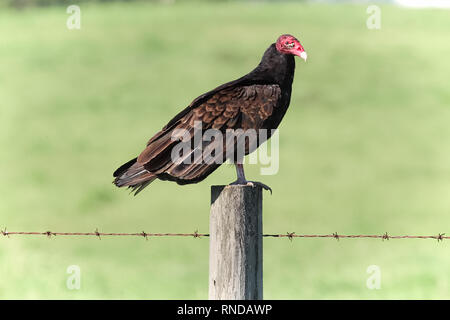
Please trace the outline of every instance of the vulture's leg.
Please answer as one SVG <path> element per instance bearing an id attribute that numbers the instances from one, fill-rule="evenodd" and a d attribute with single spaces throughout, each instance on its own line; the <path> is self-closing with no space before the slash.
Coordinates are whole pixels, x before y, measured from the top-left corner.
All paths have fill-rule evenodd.
<path id="1" fill-rule="evenodd" d="M 237 163 L 235 164 L 237 176 L 236 184 L 247 184 L 247 181 L 245 177 L 244 169 L 243 164 L 239 164 Z"/>
<path id="2" fill-rule="evenodd" d="M 266 190 L 270 191 L 271 195 L 272 193 L 272 189 L 268 186 L 260 182 L 252 181 L 247 181 L 245 177 L 244 168 L 242 163 L 236 163 L 237 180 L 229 185 L 244 185 L 253 186 L 251 187 L 259 186 Z"/>

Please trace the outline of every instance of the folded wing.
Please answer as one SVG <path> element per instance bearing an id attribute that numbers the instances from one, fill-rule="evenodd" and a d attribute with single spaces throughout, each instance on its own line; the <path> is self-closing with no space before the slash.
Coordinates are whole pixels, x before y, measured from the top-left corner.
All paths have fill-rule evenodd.
<path id="1" fill-rule="evenodd" d="M 147 146 L 132 165 L 134 173 L 140 172 L 153 180 L 157 177 L 162 180 L 168 180 L 175 181 L 179 184 L 195 183 L 204 179 L 224 162 L 229 154 L 236 154 L 240 134 L 244 134 L 249 129 L 267 129 L 270 118 L 276 111 L 281 95 L 281 88 L 275 84 L 251 84 L 253 85 L 223 86 L 218 88 L 197 98 L 184 110 L 175 117 L 159 132 L 148 141 Z M 255 136 L 246 136 L 245 141 L 245 154 L 251 152 L 264 141 Z M 189 152 L 180 154 L 177 160 L 173 161 L 173 151 L 181 141 L 191 147 Z M 213 129 L 222 134 L 222 138 L 211 137 L 207 139 L 202 139 L 207 129 Z M 228 129 L 239 130 L 240 133 L 236 133 L 236 139 L 231 141 L 226 139 L 226 133 Z M 195 133 L 201 137 L 200 141 L 196 141 Z M 205 157 L 209 158 L 207 162 L 203 161 Z M 222 152 L 213 152 L 221 149 Z M 127 175 L 126 171 L 121 175 Z"/>

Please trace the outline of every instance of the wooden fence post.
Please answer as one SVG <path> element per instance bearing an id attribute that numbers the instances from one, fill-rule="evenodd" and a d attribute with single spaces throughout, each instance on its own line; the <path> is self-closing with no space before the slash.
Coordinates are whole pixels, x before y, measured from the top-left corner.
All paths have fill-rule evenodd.
<path id="1" fill-rule="evenodd" d="M 235 185 L 231 186 L 212 186 L 211 191 L 210 236 L 209 281 L 209 300 L 262 300 L 263 296 L 262 221 L 262 191 L 261 187 Z"/>

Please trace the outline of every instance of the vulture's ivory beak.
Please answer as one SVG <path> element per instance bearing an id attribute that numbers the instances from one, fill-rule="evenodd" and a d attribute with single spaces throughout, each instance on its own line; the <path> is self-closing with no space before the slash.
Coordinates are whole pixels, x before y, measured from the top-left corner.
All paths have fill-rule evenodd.
<path id="1" fill-rule="evenodd" d="M 300 53 L 299 57 L 302 58 L 306 63 L 307 58 L 307 54 L 306 51 L 304 51 Z"/>

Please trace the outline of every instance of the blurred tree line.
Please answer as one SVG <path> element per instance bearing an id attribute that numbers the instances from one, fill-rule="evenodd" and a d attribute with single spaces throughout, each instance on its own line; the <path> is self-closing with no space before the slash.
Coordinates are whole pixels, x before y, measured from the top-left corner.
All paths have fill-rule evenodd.
<path id="1" fill-rule="evenodd" d="M 0 0 L 0 7 L 4 6 L 18 8 L 35 7 L 44 6 L 59 5 L 63 5 L 67 6 L 73 4 L 77 4 L 89 2 L 91 3 L 95 2 L 99 3 L 106 2 L 139 2 L 137 1 L 146 2 L 164 3 L 187 2 L 197 1 L 199 2 L 203 1 L 208 2 L 214 1 L 215 2 L 219 2 L 234 1 L 232 0 Z M 270 1 L 275 2 L 290 1 L 303 2 L 308 0 L 233 0 L 236 1 L 252 1 L 256 2 L 261 1 Z M 312 0 L 315 1 L 349 1 L 347 0 Z"/>
<path id="2" fill-rule="evenodd" d="M 0 0 L 0 6 L 5 6 L 17 8 L 35 7 L 42 6 L 63 5 L 67 6 L 73 4 L 87 3 L 87 2 L 91 3 L 95 2 L 99 3 L 106 2 L 135 2 L 140 1 L 144 2 L 171 3 L 178 2 L 181 0 Z M 221 0 L 214 0 L 219 1 Z M 180 1 L 186 1 L 182 0 Z"/>

